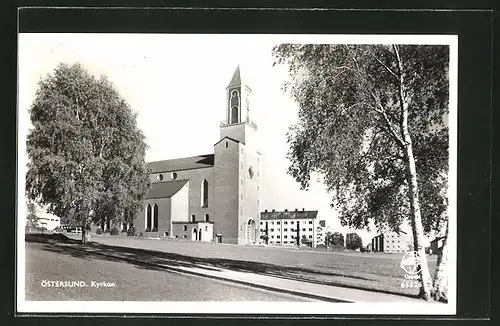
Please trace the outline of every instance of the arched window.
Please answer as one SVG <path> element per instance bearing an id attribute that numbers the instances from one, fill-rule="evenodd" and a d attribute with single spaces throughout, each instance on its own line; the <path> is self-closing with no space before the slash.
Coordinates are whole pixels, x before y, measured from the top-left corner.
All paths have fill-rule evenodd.
<path id="1" fill-rule="evenodd" d="M 157 231 L 158 229 L 158 213 L 159 215 L 158 209 L 158 205 L 156 204 L 154 204 L 153 214 L 154 218 L 153 223 L 153 230 L 151 231 Z"/>
<path id="2" fill-rule="evenodd" d="M 239 107 L 235 106 L 233 108 L 232 106 L 231 115 L 231 123 L 238 123 L 239 121 L 238 112 L 239 114 L 238 109 L 238 108 Z"/>
<path id="3" fill-rule="evenodd" d="M 146 214 L 146 231 L 150 231 L 151 229 L 151 205 L 149 204 L 147 205 Z"/>
<path id="4" fill-rule="evenodd" d="M 203 180 L 201 186 L 201 207 L 208 207 L 208 182 L 207 180 Z"/>
<path id="5" fill-rule="evenodd" d="M 205 214 L 205 222 L 209 222 L 209 214 Z"/>
<path id="6" fill-rule="evenodd" d="M 195 222 L 195 216 L 194 213 L 191 217 L 191 222 Z"/>

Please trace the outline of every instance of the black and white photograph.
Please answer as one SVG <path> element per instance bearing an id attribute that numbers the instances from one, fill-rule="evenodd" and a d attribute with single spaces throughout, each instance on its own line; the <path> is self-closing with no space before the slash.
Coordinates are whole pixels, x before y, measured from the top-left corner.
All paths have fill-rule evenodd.
<path id="1" fill-rule="evenodd" d="M 89 313 L 326 314 L 449 315 L 457 313 L 457 227 L 456 194 L 458 37 L 454 35 L 165 34 L 20 33 L 18 39 L 18 132 L 17 307 L 19 312 Z"/>

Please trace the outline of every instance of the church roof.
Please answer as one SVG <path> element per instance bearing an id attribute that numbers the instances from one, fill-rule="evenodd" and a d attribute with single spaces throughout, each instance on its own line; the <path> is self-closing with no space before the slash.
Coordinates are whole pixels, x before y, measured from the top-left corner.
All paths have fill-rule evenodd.
<path id="1" fill-rule="evenodd" d="M 213 167 L 214 163 L 214 154 L 208 154 L 206 155 L 202 155 L 190 157 L 176 159 L 166 160 L 151 162 L 146 163 L 146 168 L 152 170 L 151 173 L 169 172 L 185 170 L 205 168 L 209 167 Z"/>
<path id="2" fill-rule="evenodd" d="M 152 184 L 145 197 L 145 199 L 168 198 L 169 198 L 176 194 L 188 181 L 186 180 L 175 180 L 177 181 L 160 182 Z"/>
<path id="3" fill-rule="evenodd" d="M 226 136 L 224 137 L 216 143 L 213 145 L 215 146 L 224 140 L 227 139 L 231 140 L 237 143 L 241 143 L 243 144 L 245 143 L 241 142 L 240 141 L 235 139 L 228 136 Z"/>
<path id="4" fill-rule="evenodd" d="M 295 211 L 269 211 L 261 212 L 261 220 L 269 220 L 290 219 L 314 219 L 317 217 L 318 211 L 302 211 L 299 210 Z"/>
<path id="5" fill-rule="evenodd" d="M 238 65 L 228 86 L 228 88 L 235 86 L 238 86 L 242 84 L 241 79 L 240 66 Z"/>

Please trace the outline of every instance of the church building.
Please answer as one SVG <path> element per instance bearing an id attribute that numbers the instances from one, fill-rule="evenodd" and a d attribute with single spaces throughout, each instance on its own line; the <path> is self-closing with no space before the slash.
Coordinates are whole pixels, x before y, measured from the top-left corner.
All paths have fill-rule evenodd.
<path id="1" fill-rule="evenodd" d="M 250 119 L 252 108 L 250 99 L 252 90 L 241 77 L 239 65 L 226 89 L 225 119 L 220 123 L 220 140 L 214 140 L 214 153 L 184 158 L 150 162 L 146 164 L 150 172 L 151 186 L 143 201 L 143 208 L 136 217 L 133 224 L 137 231 L 143 231 L 146 236 L 161 236 L 198 241 L 240 244 L 252 244 L 259 241 L 260 210 L 260 184 L 262 161 L 262 156 L 259 151 L 257 135 L 257 125 Z"/>

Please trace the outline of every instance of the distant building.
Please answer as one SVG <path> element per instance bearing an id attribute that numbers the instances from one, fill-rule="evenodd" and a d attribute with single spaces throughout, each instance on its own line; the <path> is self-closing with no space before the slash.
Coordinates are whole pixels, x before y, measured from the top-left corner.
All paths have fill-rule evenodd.
<path id="1" fill-rule="evenodd" d="M 266 210 L 260 214 L 260 238 L 262 242 L 266 242 L 271 245 L 282 245 L 287 246 L 300 245 L 304 235 L 312 243 L 312 247 L 316 247 L 318 239 L 316 235 L 319 222 L 317 219 L 318 211 L 305 211 L 305 209 L 300 210 L 296 209 L 293 211 L 283 210 L 285 211 L 275 211 L 274 209 L 270 211 Z M 324 235 L 323 238 L 323 244 L 324 242 Z"/>
<path id="2" fill-rule="evenodd" d="M 37 225 L 38 227 L 42 227 L 48 230 L 53 230 L 60 226 L 60 217 L 57 216 L 49 213 L 42 212 L 38 212 L 36 213 L 37 217 Z"/>
<path id="3" fill-rule="evenodd" d="M 384 232 L 374 237 L 371 242 L 371 251 L 377 252 L 396 253 L 404 252 L 408 251 L 409 238 L 406 232 L 401 231 L 399 232 Z"/>
<path id="4" fill-rule="evenodd" d="M 325 228 L 325 221 L 323 220 L 321 221 L 319 221 L 319 225 L 316 227 L 315 240 L 316 241 L 315 246 L 321 245 L 325 245 L 325 239 L 326 235 Z"/>
<path id="5" fill-rule="evenodd" d="M 430 254 L 435 254 L 439 252 L 442 248 L 444 243 L 445 237 L 443 236 L 439 237 L 437 237 L 433 240 L 430 243 L 429 255 Z"/>

